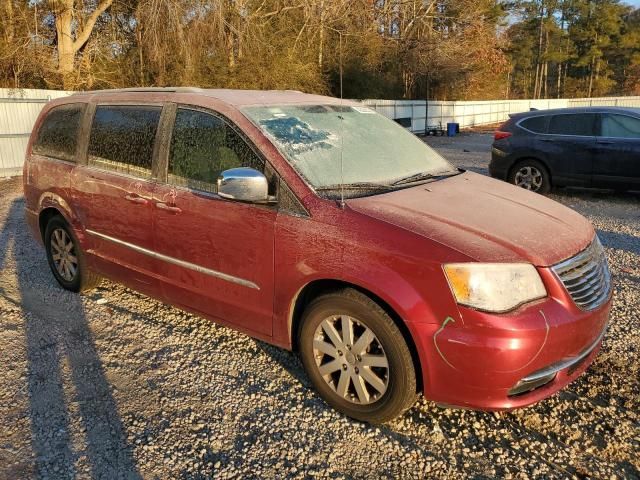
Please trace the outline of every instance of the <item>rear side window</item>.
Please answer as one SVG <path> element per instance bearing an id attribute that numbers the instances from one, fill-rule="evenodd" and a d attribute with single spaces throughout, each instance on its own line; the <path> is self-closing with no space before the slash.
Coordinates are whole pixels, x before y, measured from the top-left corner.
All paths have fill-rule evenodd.
<path id="1" fill-rule="evenodd" d="M 48 112 L 42 123 L 33 146 L 33 152 L 37 154 L 68 161 L 75 161 L 75 154 L 77 143 L 77 139 L 84 111 L 85 104 L 69 104 L 55 107 Z"/>
<path id="2" fill-rule="evenodd" d="M 250 167 L 260 171 L 264 171 L 264 162 L 255 153 L 243 138 L 220 117 L 206 112 L 184 108 L 178 108 L 171 141 L 168 168 L 168 182 L 174 185 L 183 186 L 211 193 L 217 193 L 217 178 L 222 171 L 233 168 L 242 167 Z"/>
<path id="3" fill-rule="evenodd" d="M 155 137 L 162 109 L 156 106 L 98 106 L 95 112 L 89 140 L 88 153 L 88 164 L 97 167 L 146 179 L 150 178 L 152 174 L 152 163 Z"/>
<path id="4" fill-rule="evenodd" d="M 606 137 L 627 138 L 640 138 L 640 119 L 624 115 L 606 114 L 602 116 L 602 130 L 601 135 Z"/>
<path id="5" fill-rule="evenodd" d="M 549 123 L 548 132 L 550 134 L 584 136 L 594 136 L 596 133 L 596 124 L 597 114 L 563 114 L 552 116 Z"/>
<path id="6" fill-rule="evenodd" d="M 520 126 L 532 132 L 537 133 L 546 133 L 547 116 L 537 116 L 525 119 L 520 122 Z"/>

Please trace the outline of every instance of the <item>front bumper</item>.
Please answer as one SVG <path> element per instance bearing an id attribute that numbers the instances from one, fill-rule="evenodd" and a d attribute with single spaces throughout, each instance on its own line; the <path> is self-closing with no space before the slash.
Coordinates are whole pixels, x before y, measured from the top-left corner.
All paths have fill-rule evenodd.
<path id="1" fill-rule="evenodd" d="M 529 304 L 507 314 L 491 314 L 460 307 L 459 314 L 438 326 L 412 325 L 423 368 L 424 396 L 438 403 L 456 407 L 486 410 L 505 410 L 527 406 L 550 396 L 574 380 L 587 369 L 598 353 L 608 321 L 611 299 L 593 311 L 583 311 L 578 309 L 569 295 L 550 269 L 538 269 L 550 295 L 546 298 Z"/>

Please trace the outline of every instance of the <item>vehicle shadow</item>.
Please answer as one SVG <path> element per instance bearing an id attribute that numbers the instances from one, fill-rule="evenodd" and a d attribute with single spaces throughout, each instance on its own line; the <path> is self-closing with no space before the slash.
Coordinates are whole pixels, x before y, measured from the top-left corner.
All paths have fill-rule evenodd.
<path id="1" fill-rule="evenodd" d="M 603 246 L 614 248 L 618 250 L 624 250 L 628 252 L 640 255 L 640 237 L 625 233 L 608 231 L 600 229 L 597 229 L 597 234 Z"/>
<path id="2" fill-rule="evenodd" d="M 132 447 L 127 443 L 126 434 L 89 326 L 81 297 L 59 288 L 50 272 L 42 247 L 30 236 L 24 223 L 24 198 L 18 198 L 13 202 L 0 230 L 0 269 L 10 268 L 11 253 L 15 262 L 16 285 L 0 285 L 0 295 L 21 309 L 24 317 L 27 364 L 28 413 L 31 426 L 31 445 L 35 459 L 34 476 L 42 478 L 75 478 L 79 471 L 89 470 L 92 478 L 127 479 L 141 478 L 134 461 Z"/>
<path id="3" fill-rule="evenodd" d="M 312 389 L 313 387 L 304 370 L 302 363 L 297 355 L 290 351 L 254 339 L 256 346 L 269 357 L 278 364 L 303 386 L 308 389 Z"/>
<path id="4" fill-rule="evenodd" d="M 640 190 L 634 191 L 619 191 L 606 189 L 571 187 L 561 187 L 557 188 L 553 188 L 550 194 L 560 197 L 576 197 L 585 200 L 608 200 L 626 202 L 640 202 Z"/>

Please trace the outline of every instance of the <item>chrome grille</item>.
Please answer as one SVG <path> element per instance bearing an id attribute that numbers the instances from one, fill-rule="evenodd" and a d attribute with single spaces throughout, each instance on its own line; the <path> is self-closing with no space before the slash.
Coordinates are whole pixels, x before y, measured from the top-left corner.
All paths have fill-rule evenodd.
<path id="1" fill-rule="evenodd" d="M 558 276 L 578 307 L 583 310 L 592 310 L 600 306 L 609 298 L 611 291 L 611 278 L 604 250 L 597 236 L 587 248 L 571 258 L 553 266 L 553 270 Z"/>

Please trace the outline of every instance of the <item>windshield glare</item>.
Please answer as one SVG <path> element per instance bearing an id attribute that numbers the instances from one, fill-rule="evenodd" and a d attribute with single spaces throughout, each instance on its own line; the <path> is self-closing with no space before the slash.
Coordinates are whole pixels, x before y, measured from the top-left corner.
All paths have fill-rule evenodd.
<path id="1" fill-rule="evenodd" d="M 408 176 L 420 173 L 439 174 L 455 170 L 450 164 L 414 135 L 396 123 L 366 107 L 333 105 L 289 105 L 285 106 L 263 106 L 246 108 L 244 112 L 272 141 L 284 156 L 312 187 L 319 190 L 338 186 L 343 183 L 347 185 L 368 183 L 386 185 Z"/>

